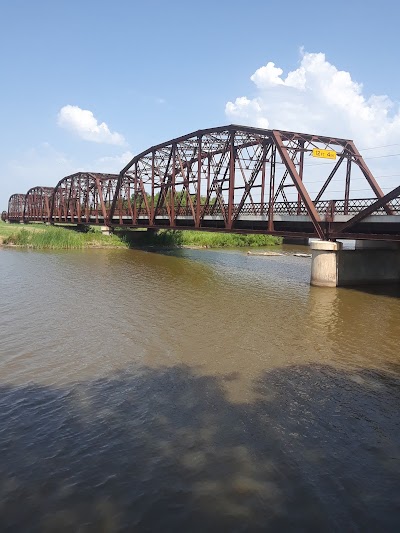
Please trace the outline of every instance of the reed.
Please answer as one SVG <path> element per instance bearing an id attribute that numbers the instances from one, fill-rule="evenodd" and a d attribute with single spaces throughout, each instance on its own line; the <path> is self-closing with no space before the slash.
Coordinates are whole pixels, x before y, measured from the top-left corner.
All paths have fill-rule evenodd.
<path id="1" fill-rule="evenodd" d="M 217 232 L 208 232 L 185 230 L 186 231 L 162 230 L 157 233 L 152 235 L 147 235 L 143 243 L 156 246 L 190 246 L 211 248 L 232 247 L 230 248 L 241 247 L 260 247 L 275 246 L 282 243 L 281 237 L 275 237 L 270 235 L 250 234 L 221 233 Z"/>
<path id="2" fill-rule="evenodd" d="M 115 235 L 105 236 L 100 231 L 92 229 L 85 233 L 59 227 L 46 226 L 36 230 L 29 229 L 25 228 L 16 230 L 4 238 L 3 243 L 6 245 L 13 245 L 37 249 L 77 249 L 99 247 L 126 247 L 128 246 L 124 238 Z"/>

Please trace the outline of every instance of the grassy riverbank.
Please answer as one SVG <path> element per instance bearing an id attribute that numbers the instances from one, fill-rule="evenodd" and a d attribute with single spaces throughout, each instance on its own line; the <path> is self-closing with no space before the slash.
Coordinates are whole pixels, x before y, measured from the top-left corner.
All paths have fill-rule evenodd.
<path id="1" fill-rule="evenodd" d="M 281 244 L 282 239 L 266 235 L 242 235 L 231 233 L 161 230 L 156 234 L 145 231 L 123 231 L 117 230 L 111 236 L 103 235 L 98 228 L 91 228 L 86 232 L 79 232 L 68 228 L 35 224 L 24 225 L 0 223 L 0 244 L 18 246 L 36 249 L 75 249 L 105 247 L 145 247 L 149 246 L 164 247 L 178 247 L 182 246 L 193 247 L 215 248 L 230 247 L 263 247 Z"/>
<path id="2" fill-rule="evenodd" d="M 18 224 L 7 224 L 4 222 L 0 220 L 0 244 L 5 241 L 8 237 L 23 227 Z M 31 231 L 42 231 L 43 229 L 43 225 L 39 224 L 33 224 L 29 226 L 29 227 Z"/>
<path id="3" fill-rule="evenodd" d="M 162 230 L 155 234 L 147 234 L 143 240 L 145 244 L 156 246 L 187 246 L 211 248 L 233 247 L 261 247 L 278 245 L 282 243 L 282 239 L 278 237 L 274 237 L 269 235 L 245 234 L 194 231 L 188 230 L 184 231 Z"/>
<path id="4" fill-rule="evenodd" d="M 1 223 L 0 228 L 0 237 L 4 245 L 12 245 L 25 247 L 35 249 L 76 249 L 100 247 L 129 247 L 125 240 L 116 235 L 105 236 L 98 230 L 91 229 L 86 233 L 60 227 L 37 225 L 28 225 L 22 228 L 18 225 Z"/>

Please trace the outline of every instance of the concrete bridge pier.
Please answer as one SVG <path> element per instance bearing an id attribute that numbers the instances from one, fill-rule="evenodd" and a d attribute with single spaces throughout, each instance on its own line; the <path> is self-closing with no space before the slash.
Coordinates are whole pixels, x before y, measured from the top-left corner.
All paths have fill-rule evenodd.
<path id="1" fill-rule="evenodd" d="M 311 246 L 312 254 L 311 277 L 311 285 L 321 287 L 333 287 L 351 285 L 369 285 L 389 283 L 400 283 L 400 248 L 397 243 L 388 243 L 368 241 L 356 241 L 356 250 L 344 250 L 341 242 L 319 241 L 312 241 Z"/>
<path id="2" fill-rule="evenodd" d="M 113 228 L 109 226 L 100 226 L 100 228 L 99 228 L 102 234 L 105 235 L 110 236 L 113 232 Z"/>

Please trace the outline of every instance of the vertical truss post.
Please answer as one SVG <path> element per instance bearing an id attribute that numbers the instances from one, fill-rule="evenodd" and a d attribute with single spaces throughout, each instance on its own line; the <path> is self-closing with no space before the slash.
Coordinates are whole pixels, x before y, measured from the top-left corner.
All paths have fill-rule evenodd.
<path id="1" fill-rule="evenodd" d="M 107 215 L 106 208 L 103 196 L 103 186 L 101 182 L 100 184 L 100 180 L 96 175 L 95 179 L 98 196 L 100 200 L 101 208 L 102 211 L 104 224 L 107 224 Z"/>
<path id="2" fill-rule="evenodd" d="M 208 156 L 207 175 L 207 199 L 209 199 L 210 190 L 211 176 L 211 158 L 209 154 Z"/>
<path id="3" fill-rule="evenodd" d="M 79 178 L 78 185 L 78 195 L 77 210 L 78 224 L 81 224 L 81 196 L 82 192 L 81 181 Z"/>
<path id="4" fill-rule="evenodd" d="M 303 182 L 304 161 L 304 141 L 300 141 L 299 144 L 301 151 L 300 150 L 299 170 L 299 176 L 301 181 Z M 301 198 L 299 193 L 298 192 L 297 211 L 298 216 L 301 212 Z"/>
<path id="5" fill-rule="evenodd" d="M 196 212 L 195 227 L 198 228 L 200 227 L 201 207 L 201 182 L 202 160 L 202 137 L 200 134 L 198 137 L 198 147 L 197 170 L 197 187 L 196 208 Z"/>
<path id="6" fill-rule="evenodd" d="M 86 216 L 86 222 L 88 223 L 90 220 L 90 213 L 89 196 L 90 192 L 89 194 L 90 188 L 89 177 L 87 174 L 86 179 L 86 204 L 85 208 Z"/>
<path id="7" fill-rule="evenodd" d="M 172 158 L 173 165 L 172 172 L 172 181 L 170 191 L 170 226 L 175 226 L 175 191 L 176 157 L 176 147 L 175 142 L 172 146 L 173 153 Z"/>
<path id="8" fill-rule="evenodd" d="M 268 229 L 270 232 L 274 231 L 274 223 L 273 218 L 275 197 L 274 193 L 275 185 L 275 172 L 276 168 L 275 164 L 276 160 L 276 147 L 273 145 L 271 149 L 270 166 L 270 176 L 269 191 L 268 214 Z"/>
<path id="9" fill-rule="evenodd" d="M 260 214 L 263 215 L 264 209 L 265 184 L 266 170 L 266 162 L 267 148 L 266 144 L 263 145 L 262 158 L 262 165 L 261 186 L 261 191 L 260 206 L 261 206 L 260 210 Z"/>
<path id="10" fill-rule="evenodd" d="M 153 150 L 152 154 L 151 175 L 151 196 L 150 217 L 149 224 L 151 227 L 154 223 L 155 211 L 155 204 L 154 206 L 155 200 L 155 151 Z"/>
<path id="11" fill-rule="evenodd" d="M 344 214 L 347 215 L 348 213 L 349 202 L 350 190 L 351 167 L 352 162 L 352 158 L 350 156 L 347 160 L 346 171 L 345 193 L 344 206 Z"/>
<path id="12" fill-rule="evenodd" d="M 230 144 L 229 173 L 229 177 L 228 200 L 228 214 L 226 226 L 228 229 L 232 229 L 233 216 L 234 206 L 234 201 L 235 179 L 235 158 L 236 154 L 235 145 L 235 131 L 232 131 L 231 135 Z"/>
<path id="13" fill-rule="evenodd" d="M 71 181 L 71 186 L 68 206 L 69 204 L 69 210 L 71 222 L 72 223 L 74 222 L 75 210 L 75 201 L 74 203 L 75 195 L 75 179 Z"/>
<path id="14" fill-rule="evenodd" d="M 134 195 L 133 214 L 133 219 L 132 221 L 136 226 L 137 222 L 137 214 L 138 216 L 137 209 L 137 197 L 138 193 L 137 182 L 137 161 L 135 164 L 134 184 Z"/>

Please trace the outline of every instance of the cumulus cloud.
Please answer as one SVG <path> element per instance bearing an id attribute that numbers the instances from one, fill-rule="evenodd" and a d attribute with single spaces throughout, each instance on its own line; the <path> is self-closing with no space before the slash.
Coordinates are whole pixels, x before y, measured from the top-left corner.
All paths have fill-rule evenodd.
<path id="1" fill-rule="evenodd" d="M 125 144 L 125 138 L 119 133 L 110 131 L 109 127 L 105 122 L 99 123 L 98 121 L 91 111 L 82 109 L 78 106 L 66 105 L 59 110 L 58 117 L 58 125 L 77 134 L 80 137 L 85 140 L 100 143 L 116 145 L 121 145 Z"/>
<path id="2" fill-rule="evenodd" d="M 301 57 L 298 67 L 288 73 L 271 61 L 260 67 L 249 77 L 253 85 L 252 96 L 239 96 L 234 100 L 226 103 L 225 112 L 230 122 L 255 126 L 270 129 L 280 129 L 353 139 L 365 158 L 368 165 L 385 191 L 389 190 L 400 183 L 399 157 L 400 147 L 400 113 L 399 104 L 386 95 L 366 95 L 362 83 L 353 79 L 350 72 L 339 69 L 328 61 L 324 53 L 308 53 L 301 50 Z M 360 191 L 354 191 L 362 197 L 363 178 L 357 178 Z M 312 161 L 307 170 L 312 173 L 317 162 Z"/>
<path id="3" fill-rule="evenodd" d="M 256 93 L 253 98 L 241 96 L 226 104 L 225 113 L 232 121 L 264 127 L 330 135 L 353 139 L 363 146 L 375 146 L 392 142 L 400 142 L 400 115 L 399 106 L 386 95 L 376 95 L 366 96 L 363 91 L 363 85 L 352 79 L 351 73 L 339 69 L 328 61 L 323 53 L 303 53 L 298 68 L 284 75 L 284 71 L 272 62 L 258 68 L 250 78 L 256 88 Z"/>

